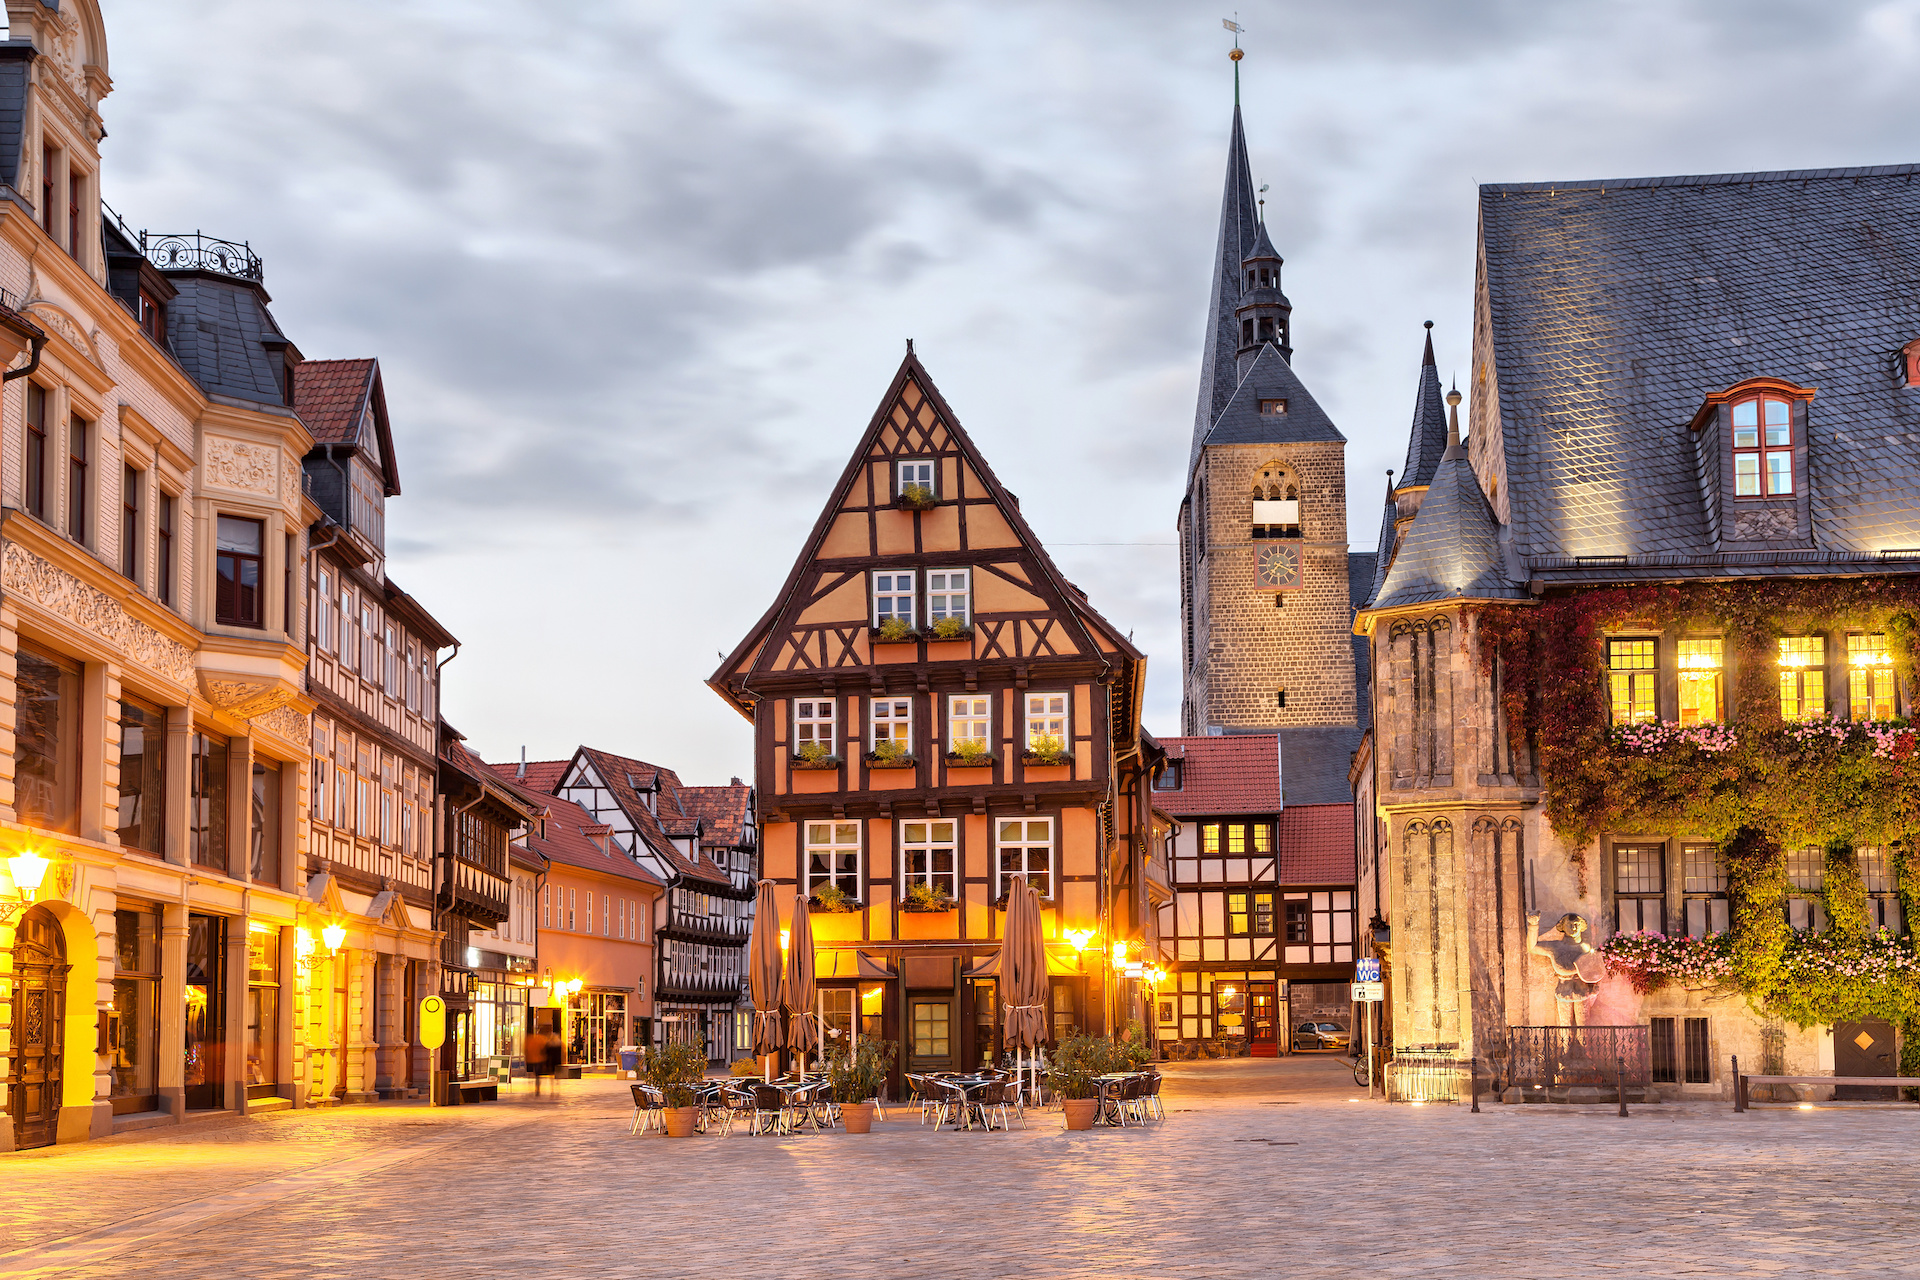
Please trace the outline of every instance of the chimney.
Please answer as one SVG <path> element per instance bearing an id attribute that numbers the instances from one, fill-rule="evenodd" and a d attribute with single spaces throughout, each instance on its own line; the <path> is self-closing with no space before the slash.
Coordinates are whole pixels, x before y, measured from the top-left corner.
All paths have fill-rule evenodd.
<path id="1" fill-rule="evenodd" d="M 521 757 L 518 769 L 516 775 L 516 780 L 524 780 L 526 776 L 527 766 L 527 754 L 525 745 L 523 744 L 521 752 Z"/>

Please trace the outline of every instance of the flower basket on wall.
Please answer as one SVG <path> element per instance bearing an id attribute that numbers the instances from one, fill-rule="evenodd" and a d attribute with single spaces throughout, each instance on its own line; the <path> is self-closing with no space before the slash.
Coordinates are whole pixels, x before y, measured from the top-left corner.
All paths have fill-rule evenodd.
<path id="1" fill-rule="evenodd" d="M 931 641 L 949 641 L 964 640 L 971 637 L 973 629 L 966 620 L 956 617 L 945 617 L 934 622 L 925 635 Z"/>
<path id="2" fill-rule="evenodd" d="M 991 767 L 997 763 L 997 756 L 990 752 L 976 753 L 965 753 L 947 752 L 944 758 L 949 768 L 982 768 Z"/>
<path id="3" fill-rule="evenodd" d="M 938 496 L 932 487 L 918 484 L 907 484 L 894 499 L 894 507 L 901 509 L 919 511 L 928 510 L 938 504 Z"/>
<path id="4" fill-rule="evenodd" d="M 1026 764 L 1040 767 L 1063 766 L 1071 764 L 1074 758 L 1072 752 L 1063 748 L 1058 750 L 1043 750 L 1027 749 L 1022 752 L 1022 759 Z"/>
<path id="5" fill-rule="evenodd" d="M 870 639 L 876 643 L 906 643 L 915 642 L 920 639 L 920 635 L 900 619 L 890 618 L 877 626 L 870 628 Z"/>
<path id="6" fill-rule="evenodd" d="M 910 886 L 906 895 L 900 902 L 900 908 L 903 912 L 922 913 L 944 913 L 953 911 L 959 903 L 942 887 L 931 887 L 923 882 L 917 882 Z"/>
<path id="7" fill-rule="evenodd" d="M 864 759 L 870 769 L 912 769 L 918 764 L 917 760 L 911 753 L 887 754 L 875 752 L 865 754 Z"/>
<path id="8" fill-rule="evenodd" d="M 838 755 L 812 756 L 793 755 L 790 760 L 790 767 L 797 770 L 830 770 L 837 769 L 843 761 Z"/>
<path id="9" fill-rule="evenodd" d="M 846 914 L 861 910 L 862 903 L 831 882 L 820 887 L 808 899 L 809 914 Z"/>

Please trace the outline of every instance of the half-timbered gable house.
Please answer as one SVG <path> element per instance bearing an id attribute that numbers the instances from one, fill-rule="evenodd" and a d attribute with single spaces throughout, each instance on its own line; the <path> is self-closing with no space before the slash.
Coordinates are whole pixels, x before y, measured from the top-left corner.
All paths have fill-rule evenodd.
<path id="1" fill-rule="evenodd" d="M 1051 1027 L 1105 1031 L 1138 1007 L 1107 979 L 1113 945 L 1145 941 L 1148 884 L 1141 870 L 1149 823 L 1138 717 L 1145 659 L 1059 571 L 910 349 L 773 604 L 709 682 L 754 724 L 766 874 L 781 886 L 784 921 L 801 893 L 811 905 L 823 1018 L 841 1031 L 903 1041 L 906 1070 L 969 1066 L 997 1053 L 1000 1012 L 993 985 L 1008 884 L 1022 876 L 1039 886 L 1050 941 Z"/>

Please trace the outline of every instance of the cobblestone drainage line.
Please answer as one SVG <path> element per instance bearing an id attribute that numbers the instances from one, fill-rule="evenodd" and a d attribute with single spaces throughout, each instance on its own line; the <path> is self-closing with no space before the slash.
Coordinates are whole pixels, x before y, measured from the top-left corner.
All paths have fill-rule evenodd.
<path id="1" fill-rule="evenodd" d="M 292 1197 L 311 1194 L 478 1136 L 477 1132 L 464 1127 L 448 1135 L 415 1141 L 262 1181 L 243 1188 L 142 1214 L 77 1234 L 0 1253 L 0 1276 L 43 1277 L 102 1262 L 158 1237 L 173 1237 L 217 1219 L 253 1212 Z M 535 1127 L 536 1120 L 484 1131 L 487 1138 L 496 1139 L 522 1128 Z"/>

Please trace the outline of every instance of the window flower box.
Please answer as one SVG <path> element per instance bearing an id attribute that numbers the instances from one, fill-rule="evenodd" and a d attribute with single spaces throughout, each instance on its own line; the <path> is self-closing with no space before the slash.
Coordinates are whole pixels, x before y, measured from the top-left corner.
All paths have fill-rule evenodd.
<path id="1" fill-rule="evenodd" d="M 1004 893 L 993 901 L 994 910 L 1004 913 L 1008 908 L 1009 896 Z M 1055 899 L 1043 896 L 1039 900 L 1039 905 L 1043 910 L 1052 909 L 1055 905 Z"/>
<path id="2" fill-rule="evenodd" d="M 971 754 L 949 752 L 945 754 L 944 759 L 949 768 L 991 768 L 998 762 L 998 757 L 991 752 Z"/>
<path id="3" fill-rule="evenodd" d="M 843 762 L 839 755 L 811 756 L 793 755 L 790 759 L 790 768 L 797 770 L 836 770 Z"/>
<path id="4" fill-rule="evenodd" d="M 890 619 L 881 624 L 870 628 L 870 637 L 875 643 L 907 643 L 916 642 L 921 638 L 920 634 L 898 619 Z"/>
<path id="5" fill-rule="evenodd" d="M 958 900 L 942 891 L 935 893 L 926 891 L 923 885 L 917 884 L 909 888 L 907 895 L 900 901 L 900 910 L 907 913 L 928 914 L 950 913 L 958 907 Z"/>
<path id="6" fill-rule="evenodd" d="M 930 641 L 961 641 L 970 639 L 974 632 L 970 623 L 958 617 L 946 617 L 935 621 L 924 637 Z"/>
<path id="7" fill-rule="evenodd" d="M 1070 765 L 1074 762 L 1075 756 L 1070 749 L 1038 750 L 1030 748 L 1022 751 L 1021 759 L 1028 765 L 1045 767 Z"/>
<path id="8" fill-rule="evenodd" d="M 859 900 L 847 894 L 836 885 L 827 884 L 807 898 L 809 914 L 848 914 L 861 910 L 863 905 Z"/>
<path id="9" fill-rule="evenodd" d="M 905 510 L 922 511 L 928 510 L 938 504 L 938 496 L 931 486 L 919 484 L 909 483 L 904 485 L 894 499 L 894 507 Z"/>
<path id="10" fill-rule="evenodd" d="M 916 767 L 918 762 L 916 757 L 909 753 L 886 755 L 870 752 L 862 757 L 870 769 L 908 769 Z"/>

